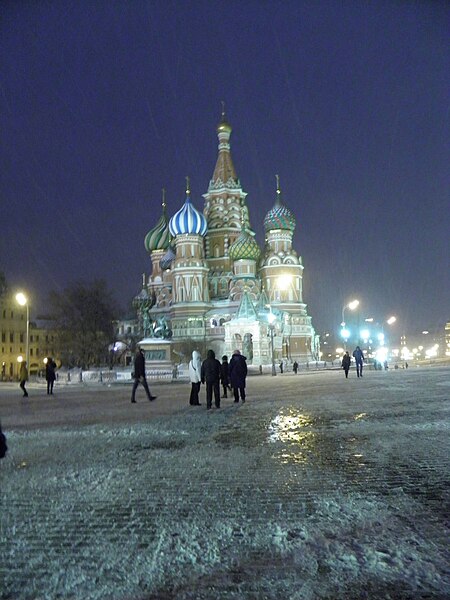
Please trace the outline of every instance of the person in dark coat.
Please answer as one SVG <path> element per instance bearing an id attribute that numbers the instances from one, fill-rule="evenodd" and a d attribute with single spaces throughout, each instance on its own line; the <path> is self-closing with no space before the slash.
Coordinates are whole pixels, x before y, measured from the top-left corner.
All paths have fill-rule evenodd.
<path id="1" fill-rule="evenodd" d="M 28 393 L 25 386 L 26 382 L 28 379 L 28 373 L 27 362 L 23 361 L 21 364 L 19 376 L 20 383 L 19 385 L 23 392 L 23 397 L 28 397 Z"/>
<path id="2" fill-rule="evenodd" d="M 8 449 L 5 435 L 2 431 L 1 424 L 0 422 L 0 459 L 5 457 Z"/>
<path id="3" fill-rule="evenodd" d="M 246 397 L 245 389 L 246 385 L 247 368 L 246 357 L 241 354 L 239 350 L 235 350 L 229 364 L 230 379 L 234 394 L 234 402 L 239 403 L 239 396 L 244 404 Z"/>
<path id="4" fill-rule="evenodd" d="M 47 394 L 53 394 L 53 388 L 56 377 L 55 368 L 56 370 L 56 364 L 51 357 L 48 357 L 45 369 L 46 380 L 47 384 Z"/>
<path id="5" fill-rule="evenodd" d="M 351 363 L 351 359 L 348 351 L 346 351 L 342 359 L 342 364 L 341 362 L 342 368 L 345 373 L 345 377 L 348 378 L 348 374 L 350 367 Z"/>
<path id="6" fill-rule="evenodd" d="M 134 381 L 132 391 L 131 404 L 136 402 L 135 396 L 137 387 L 141 383 L 147 395 L 148 400 L 152 401 L 156 399 L 156 396 L 152 396 L 150 392 L 148 384 L 146 379 L 145 366 L 145 357 L 142 349 L 138 347 L 135 355 L 134 366 L 134 374 L 133 372 Z"/>
<path id="7" fill-rule="evenodd" d="M 362 377 L 362 376 L 364 357 L 363 353 L 359 346 L 357 346 L 353 352 L 353 357 L 355 358 L 357 374 L 357 377 Z"/>
<path id="8" fill-rule="evenodd" d="M 284 366 L 282 361 L 279 363 L 280 373 L 283 374 L 284 370 Z"/>
<path id="9" fill-rule="evenodd" d="M 230 388 L 229 367 L 228 359 L 227 355 L 222 356 L 221 373 L 221 381 L 223 389 L 223 398 L 227 398 L 227 392 Z"/>
<path id="10" fill-rule="evenodd" d="M 297 361 L 294 361 L 293 366 L 293 370 L 295 374 L 297 374 L 298 368 L 299 365 L 298 365 Z"/>
<path id="11" fill-rule="evenodd" d="M 210 349 L 207 353 L 207 358 L 203 361 L 201 369 L 201 380 L 203 384 L 206 383 L 206 393 L 207 409 L 211 409 L 212 405 L 212 396 L 214 392 L 215 406 L 216 408 L 220 408 L 220 388 L 221 364 L 215 357 L 214 351 Z"/>

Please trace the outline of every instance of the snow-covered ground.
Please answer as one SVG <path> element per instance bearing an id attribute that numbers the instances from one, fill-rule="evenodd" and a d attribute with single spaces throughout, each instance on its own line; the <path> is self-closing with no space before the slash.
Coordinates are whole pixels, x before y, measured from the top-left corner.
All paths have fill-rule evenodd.
<path id="1" fill-rule="evenodd" d="M 56 387 L 54 399 L 47 396 L 41 387 L 30 386 L 30 399 L 22 399 L 16 386 L 0 386 L 0 415 L 10 451 L 0 465 L 1 489 L 0 545 L 0 596 L 1 600 L 82 599 L 122 600 L 207 599 L 297 600 L 322 599 L 450 599 L 449 541 L 449 414 L 450 368 L 411 369 L 385 372 L 367 371 L 360 381 L 352 371 L 347 381 L 340 371 L 249 377 L 247 404 L 235 406 L 230 398 L 222 401 L 222 409 L 207 411 L 202 407 L 188 407 L 189 384 L 151 384 L 159 399 L 149 404 L 140 392 L 138 405 L 129 404 L 130 387 Z"/>

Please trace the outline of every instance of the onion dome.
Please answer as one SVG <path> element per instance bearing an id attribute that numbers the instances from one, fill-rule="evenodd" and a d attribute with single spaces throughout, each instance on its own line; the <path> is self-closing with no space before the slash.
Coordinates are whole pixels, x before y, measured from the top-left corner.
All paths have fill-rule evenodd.
<path id="1" fill-rule="evenodd" d="M 169 220 L 169 230 L 173 237 L 184 234 L 195 234 L 203 236 L 206 234 L 207 228 L 207 221 L 203 214 L 196 210 L 191 201 L 189 186 L 189 181 L 188 183 L 186 193 L 186 199 L 184 204 L 180 210 Z"/>
<path id="2" fill-rule="evenodd" d="M 241 233 L 229 248 L 229 255 L 232 260 L 237 260 L 244 259 L 257 261 L 261 252 L 256 240 L 243 228 Z"/>
<path id="3" fill-rule="evenodd" d="M 169 269 L 172 263 L 176 256 L 176 253 L 174 247 L 170 244 L 167 250 L 167 251 L 161 259 L 159 264 L 160 264 L 161 269 L 164 270 Z"/>
<path id="4" fill-rule="evenodd" d="M 296 222 L 293 213 L 281 202 L 281 191 L 279 185 L 279 178 L 277 174 L 277 198 L 273 207 L 266 215 L 264 221 L 265 232 L 276 229 L 288 230 L 292 232 L 295 230 Z"/>
<path id="5" fill-rule="evenodd" d="M 221 120 L 218 126 L 217 127 L 217 131 L 218 133 L 223 132 L 231 133 L 232 129 L 230 125 L 227 121 L 225 115 L 225 104 L 222 100 L 222 111 Z"/>
<path id="6" fill-rule="evenodd" d="M 165 191 L 163 188 L 163 197 L 162 204 L 163 212 L 155 227 L 148 232 L 144 240 L 145 249 L 150 253 L 156 250 L 163 250 L 168 248 L 170 240 L 170 236 L 166 212 Z"/>

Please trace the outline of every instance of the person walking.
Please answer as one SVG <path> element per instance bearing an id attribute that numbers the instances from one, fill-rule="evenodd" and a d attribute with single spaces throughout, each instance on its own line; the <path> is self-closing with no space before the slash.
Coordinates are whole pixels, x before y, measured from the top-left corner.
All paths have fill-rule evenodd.
<path id="1" fill-rule="evenodd" d="M 56 364 L 51 357 L 48 357 L 45 369 L 46 380 L 47 384 L 47 394 L 53 394 L 53 388 L 56 377 L 55 368 L 56 370 Z"/>
<path id="2" fill-rule="evenodd" d="M 145 357 L 142 349 L 138 346 L 135 356 L 134 363 L 134 374 L 133 372 L 134 381 L 132 391 L 131 403 L 136 403 L 135 395 L 139 382 L 143 386 L 146 393 L 149 401 L 152 401 L 156 399 L 156 396 L 152 396 L 150 392 L 148 384 L 146 379 L 145 366 Z"/>
<path id="3" fill-rule="evenodd" d="M 282 360 L 279 364 L 280 372 L 282 375 L 284 371 L 284 368 L 283 361 Z"/>
<path id="4" fill-rule="evenodd" d="M 239 403 L 239 396 L 243 403 L 246 401 L 246 393 L 245 389 L 246 385 L 247 368 L 246 357 L 242 355 L 238 349 L 234 351 L 234 352 L 229 364 L 230 381 L 234 392 L 234 402 Z"/>
<path id="5" fill-rule="evenodd" d="M 228 359 L 227 355 L 222 356 L 221 373 L 221 381 L 223 389 L 223 394 L 222 398 L 227 398 L 227 392 L 230 388 L 229 367 Z"/>
<path id="6" fill-rule="evenodd" d="M 348 351 L 346 351 L 342 359 L 342 363 L 341 364 L 343 369 L 345 373 L 345 377 L 348 378 L 348 374 L 350 367 L 351 363 L 351 359 Z"/>
<path id="7" fill-rule="evenodd" d="M 200 406 L 199 398 L 199 394 L 201 383 L 201 365 L 202 365 L 200 353 L 195 350 L 192 353 L 192 358 L 189 363 L 189 376 L 191 384 L 191 388 L 190 399 L 189 403 L 193 406 Z"/>
<path id="8" fill-rule="evenodd" d="M 298 368 L 299 365 L 298 365 L 297 361 L 294 361 L 293 366 L 293 370 L 295 374 L 297 374 Z"/>
<path id="9" fill-rule="evenodd" d="M 28 393 L 26 389 L 25 385 L 28 380 L 28 373 L 27 362 L 23 361 L 21 364 L 20 370 L 19 377 L 20 382 L 19 385 L 23 392 L 23 397 L 28 397 Z"/>
<path id="10" fill-rule="evenodd" d="M 212 397 L 214 392 L 215 405 L 216 409 L 220 408 L 220 386 L 221 364 L 215 357 L 215 352 L 211 349 L 207 353 L 207 357 L 203 362 L 201 368 L 201 382 L 206 384 L 206 392 L 207 410 L 211 409 L 212 405 Z"/>
<path id="11" fill-rule="evenodd" d="M 362 377 L 362 376 L 364 357 L 363 353 L 359 346 L 356 346 L 355 350 L 353 352 L 353 357 L 355 358 L 357 374 L 357 377 Z"/>

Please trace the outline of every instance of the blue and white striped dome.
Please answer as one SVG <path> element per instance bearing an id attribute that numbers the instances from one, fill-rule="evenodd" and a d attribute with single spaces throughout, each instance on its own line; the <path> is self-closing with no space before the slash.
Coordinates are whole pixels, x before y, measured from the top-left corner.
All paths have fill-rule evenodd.
<path id="1" fill-rule="evenodd" d="M 189 192 L 188 193 L 184 204 L 180 210 L 170 219 L 169 224 L 170 233 L 174 236 L 185 234 L 196 234 L 204 236 L 207 230 L 207 221 L 203 214 L 196 210 L 191 201 Z"/>

